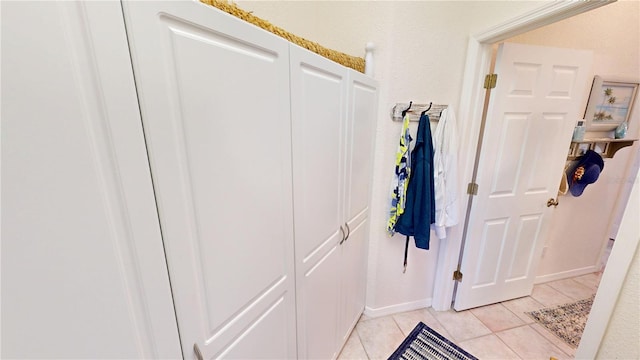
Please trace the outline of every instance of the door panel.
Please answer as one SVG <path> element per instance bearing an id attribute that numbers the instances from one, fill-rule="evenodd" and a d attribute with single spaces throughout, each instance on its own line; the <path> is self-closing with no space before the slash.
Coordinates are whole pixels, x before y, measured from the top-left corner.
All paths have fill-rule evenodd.
<path id="1" fill-rule="evenodd" d="M 249 46 L 233 47 L 231 40 L 226 48 L 190 37 L 188 32 L 178 33 L 172 31 L 173 59 L 175 63 L 176 97 L 180 98 L 181 115 L 172 125 L 181 136 L 176 138 L 176 152 L 180 153 L 183 170 L 182 186 L 189 194 L 187 207 L 193 209 L 192 237 L 195 259 L 202 272 L 201 296 L 211 299 L 216 298 L 216 312 L 209 312 L 209 327 L 213 329 L 221 325 L 254 297 L 269 288 L 286 270 L 281 257 L 271 256 L 257 259 L 255 254 L 268 252 L 284 255 L 286 244 L 282 241 L 259 241 L 258 239 L 283 239 L 283 231 L 279 213 L 268 210 L 273 203 L 277 206 L 284 191 L 278 181 L 282 181 L 283 162 L 281 158 L 270 156 L 269 146 L 279 149 L 277 142 L 286 140 L 277 136 L 275 141 L 263 137 L 271 131 L 272 123 L 243 119 L 249 126 L 238 126 L 238 121 L 233 121 L 235 109 L 240 108 L 245 100 L 251 100 L 263 114 L 278 113 L 277 103 L 269 103 L 268 98 L 261 96 L 262 92 L 273 88 L 278 82 L 270 68 L 274 57 L 261 58 L 248 51 Z M 244 286 L 230 286 L 230 279 L 220 274 L 243 274 L 247 263 L 257 270 L 252 276 L 242 280 Z M 220 63 L 243 64 L 224 70 L 203 71 L 212 59 Z M 270 74 L 266 76 L 247 75 L 244 66 L 254 68 L 259 73 Z M 242 86 L 211 86 L 216 82 L 227 84 L 234 82 Z M 210 100 L 227 98 L 226 104 L 222 105 Z M 243 96 L 227 96 L 232 92 L 241 90 Z M 245 226 L 249 218 L 253 226 Z M 267 175 L 275 169 L 275 176 Z M 276 191 L 263 192 L 264 188 Z M 226 293 L 224 297 L 216 295 Z"/>
<path id="2" fill-rule="evenodd" d="M 2 138 L 1 281 L 2 298 L 0 359 L 126 359 L 177 358 L 181 356 L 179 339 L 156 210 L 120 2 L 23 2 L 2 2 L 1 7 Z"/>
<path id="3" fill-rule="evenodd" d="M 574 85 L 577 78 L 579 68 L 575 66 L 567 66 L 553 65 L 551 76 L 552 76 L 551 83 L 547 94 L 547 98 L 570 99 L 572 98 L 575 90 Z"/>
<path id="4" fill-rule="evenodd" d="M 546 201 L 557 196 L 557 180 L 562 171 L 575 120 L 580 117 L 590 73 L 592 55 L 590 51 L 551 48 L 508 43 L 500 46 L 496 63 L 496 72 L 499 76 L 497 86 L 491 93 L 478 169 L 479 193 L 474 199 L 470 215 L 461 270 L 466 277 L 474 281 L 462 281 L 458 286 L 454 308 L 460 310 L 529 295 L 533 287 L 535 272 L 545 240 L 546 230 L 554 209 L 546 207 Z"/>
<path id="5" fill-rule="evenodd" d="M 348 338 L 352 330 L 360 318 L 365 306 L 367 261 L 368 233 L 369 221 L 366 218 L 362 221 L 349 224 L 351 230 L 349 237 L 342 246 L 344 260 L 341 274 L 342 284 L 343 302 L 341 306 L 342 315 L 339 329 L 338 330 L 339 340 L 343 345 Z"/>
<path id="6" fill-rule="evenodd" d="M 338 317 L 340 310 L 340 278 L 341 250 L 340 246 L 333 246 L 326 255 L 304 274 L 298 282 L 299 301 L 298 305 L 299 323 L 304 320 L 304 324 L 299 327 L 300 331 L 299 338 L 305 339 L 300 344 L 300 351 L 304 352 L 298 358 L 311 359 L 331 359 L 337 356 L 337 335 Z"/>
<path id="7" fill-rule="evenodd" d="M 342 217 L 340 199 L 342 189 L 343 163 L 343 154 L 341 150 L 343 131 L 343 118 L 344 74 L 340 74 L 341 68 L 333 73 L 306 63 L 301 60 L 292 69 L 292 92 L 294 164 L 296 233 L 297 253 L 306 259 L 331 239 L 338 237 Z M 296 52 L 292 51 L 292 62 L 296 60 Z"/>
<path id="8" fill-rule="evenodd" d="M 533 259 L 533 252 L 530 250 L 533 249 L 539 233 L 542 217 L 538 215 L 520 216 L 517 232 L 514 243 L 514 250 L 511 256 L 512 260 L 505 278 L 506 282 L 518 280 L 525 278 L 530 271 Z"/>
<path id="9" fill-rule="evenodd" d="M 285 297 L 283 296 L 278 298 L 272 304 L 250 323 L 248 328 L 222 352 L 214 355 L 215 358 L 238 359 L 280 359 L 282 355 L 287 353 L 288 349 L 288 338 L 287 329 L 282 326 L 281 319 L 288 317 L 289 305 Z"/>
<path id="10" fill-rule="evenodd" d="M 371 79 L 359 73 L 351 71 L 349 75 L 349 108 L 347 130 L 347 150 L 348 157 L 347 170 L 346 205 L 346 217 L 349 222 L 364 211 L 368 211 L 368 207 L 370 196 L 370 188 L 372 172 L 372 155 L 376 124 L 377 98 L 376 83 Z"/>
<path id="11" fill-rule="evenodd" d="M 291 63 L 291 91 L 295 235 L 296 239 L 297 309 L 299 335 L 298 358 L 327 359 L 335 357 L 337 349 L 337 328 L 340 306 L 341 250 L 339 244 L 345 235 L 343 223 L 343 207 L 342 203 L 344 168 L 345 105 L 347 85 L 347 72 L 345 68 L 292 44 L 290 51 Z"/>
<path id="12" fill-rule="evenodd" d="M 503 118 L 500 136 L 498 140 L 499 150 L 492 175 L 492 191 L 489 198 L 496 198 L 515 195 L 520 172 L 523 161 L 524 152 L 527 142 L 527 134 L 531 119 L 531 113 L 507 113 Z"/>
<path id="13" fill-rule="evenodd" d="M 148 148 L 184 354 L 186 358 L 193 358 L 193 344 L 197 343 L 205 357 L 261 351 L 250 347 L 263 342 L 271 342 L 270 350 L 275 358 L 295 358 L 295 342 L 291 160 L 290 136 L 288 44 L 215 9 L 193 2 L 126 2 L 125 9 Z"/>
<path id="14" fill-rule="evenodd" d="M 340 323 L 338 331 L 340 345 L 344 344 L 363 311 L 365 303 L 366 276 L 368 240 L 370 186 L 372 175 L 373 142 L 375 134 L 377 94 L 375 81 L 359 73 L 349 71 L 349 107 L 347 117 L 347 153 L 345 205 L 345 212 L 348 236 L 342 247 L 343 257 L 341 274 L 342 300 Z"/>
<path id="15" fill-rule="evenodd" d="M 503 253 L 509 225 L 509 218 L 496 219 L 487 220 L 484 225 L 482 236 L 480 240 L 480 254 L 477 266 L 474 272 L 475 278 L 475 286 L 479 287 L 489 285 L 496 285 L 498 277 L 498 266 Z"/>

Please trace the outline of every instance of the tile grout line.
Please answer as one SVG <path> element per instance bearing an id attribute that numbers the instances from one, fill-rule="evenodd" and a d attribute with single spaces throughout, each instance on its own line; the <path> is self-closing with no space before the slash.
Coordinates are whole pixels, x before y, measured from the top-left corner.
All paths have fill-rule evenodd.
<path id="1" fill-rule="evenodd" d="M 529 325 L 531 323 L 528 323 L 524 320 L 516 313 L 511 309 L 503 304 L 505 302 L 501 302 L 498 304 L 500 304 L 507 310 L 519 319 L 519 320 L 523 321 L 525 325 Z M 524 298 L 529 298 L 542 306 L 539 302 L 532 297 L 531 296 L 523 297 Z M 530 316 L 524 311 L 522 311 L 523 314 L 527 316 Z M 503 330 L 507 330 L 509 329 L 505 329 Z M 511 327 L 514 328 L 516 327 Z"/>
<path id="2" fill-rule="evenodd" d="M 534 332 L 538 334 L 553 347 L 557 349 L 560 353 L 565 355 L 569 358 L 573 358 L 575 357 L 568 354 L 553 343 L 533 327 L 534 326 L 528 325 Z"/>
<path id="3" fill-rule="evenodd" d="M 357 329 L 358 323 L 364 320 L 360 319 L 359 320 L 355 327 L 353 331 L 355 331 L 361 346 L 367 358 L 367 360 L 370 360 L 371 358 L 367 350 Z"/>
<path id="4" fill-rule="evenodd" d="M 567 280 L 576 284 L 579 286 L 584 287 L 590 290 L 591 291 L 595 291 L 590 287 L 592 286 L 587 286 L 587 285 L 575 280 L 574 278 L 570 278 L 566 279 L 558 280 L 547 283 L 546 284 L 553 289 L 559 292 L 563 295 L 573 300 L 574 301 L 578 301 L 582 299 L 578 299 L 574 298 L 574 296 L 569 294 L 564 291 L 563 292 L 562 286 L 555 287 L 550 284 L 555 282 L 562 281 L 567 281 Z M 597 293 L 597 288 L 595 290 Z"/>
<path id="5" fill-rule="evenodd" d="M 509 349 L 521 359 L 524 359 L 524 357 L 518 352 L 513 348 L 506 343 L 497 333 L 494 333 L 495 336 Z M 524 324 L 526 325 L 520 326 L 522 327 L 529 326 L 529 324 Z M 505 329 L 504 331 L 506 331 Z"/>
<path id="6" fill-rule="evenodd" d="M 446 330 L 448 335 L 452 337 L 454 337 L 453 336 L 445 326 L 440 321 L 437 316 L 427 310 L 434 319 L 442 329 Z M 451 339 L 452 341 L 456 339 Z"/>
<path id="7" fill-rule="evenodd" d="M 533 327 L 528 323 L 524 323 L 520 325 L 507 328 L 503 329 L 499 331 L 494 331 L 488 327 L 488 325 L 475 315 L 473 312 L 469 311 L 471 315 L 482 323 L 485 327 L 491 331 L 491 333 L 474 337 L 460 341 L 460 343 L 471 340 L 476 339 L 487 336 L 493 335 L 503 344 L 521 359 L 523 359 L 522 355 L 519 353 L 505 342 L 502 339 L 497 333 L 506 331 L 522 327 L 529 327 L 529 328 L 543 337 L 544 341 L 548 342 L 550 345 L 560 351 L 561 354 L 565 355 L 570 358 L 574 357 L 566 353 L 561 349 L 546 338 L 541 334 Z M 515 316 L 520 320 L 522 320 L 510 309 L 502 304 L 502 302 L 496 304 L 502 305 L 505 309 Z"/>
<path id="8" fill-rule="evenodd" d="M 526 324 L 515 328 L 502 330 L 501 332 L 514 329 L 521 327 L 528 327 L 536 333 L 540 335 L 543 339 L 545 341 L 554 348 L 555 348 L 560 351 L 561 354 L 566 355 L 567 359 L 574 359 L 575 357 L 569 354 L 568 354 L 553 343 L 533 327 L 532 324 Z M 497 333 L 493 333 L 501 342 L 522 359 L 523 359 L 523 356 L 505 342 L 502 339 Z"/>
<path id="9" fill-rule="evenodd" d="M 405 338 L 409 335 L 404 333 L 404 332 L 397 322 L 394 315 L 392 313 L 391 318 L 396 326 L 400 331 L 401 335 L 402 333 Z"/>
<path id="10" fill-rule="evenodd" d="M 401 343 L 397 345 L 396 346 L 394 350 L 398 348 L 404 341 L 404 339 L 409 335 L 404 333 L 404 332 L 397 322 L 395 316 L 393 315 L 391 315 L 391 318 L 396 326 L 400 332 L 404 337 Z M 388 355 L 391 356 L 391 354 Z"/>
<path id="11" fill-rule="evenodd" d="M 552 332 L 548 330 L 541 325 L 540 328 L 545 331 L 547 332 L 557 339 L 561 341 L 565 341 Z M 552 343 L 555 347 L 559 349 L 562 353 L 566 355 L 571 359 L 572 359 L 576 356 L 567 353 L 562 349 L 558 346 Z M 531 326 L 532 329 L 542 336 L 546 338 L 547 337 L 535 328 L 536 327 Z M 571 347 L 570 345 L 566 344 L 567 346 Z M 548 338 L 547 340 L 551 342 Z"/>
<path id="12" fill-rule="evenodd" d="M 497 332 L 495 332 L 491 329 L 480 319 L 474 314 L 470 311 L 468 312 L 489 330 L 492 331 L 488 334 L 486 334 L 459 341 L 460 344 L 464 342 L 489 336 L 493 335 L 494 336 L 507 348 L 517 355 L 519 359 L 523 359 L 523 357 L 517 352 L 502 340 L 497 334 Z M 520 327 L 527 326 L 529 325 L 527 324 L 523 324 L 509 329 L 500 330 L 504 331 Z M 511 310 L 507 308 L 507 311 L 508 309 L 511 313 Z"/>
<path id="13" fill-rule="evenodd" d="M 524 359 L 516 350 L 511 347 L 505 342 L 504 342 L 502 338 L 499 337 L 496 333 L 492 333 L 497 339 L 516 355 L 520 360 Z M 529 325 L 524 325 L 527 326 Z"/>
<path id="14" fill-rule="evenodd" d="M 482 324 L 486 329 L 490 331 L 491 335 L 492 334 L 494 333 L 492 329 L 491 329 L 480 319 L 469 309 L 464 311 L 468 311 L 470 315 Z M 486 335 L 481 335 L 474 338 L 476 338 L 487 335 L 489 334 L 484 334 Z M 471 338 L 470 339 L 466 339 L 466 340 L 470 340 Z"/>

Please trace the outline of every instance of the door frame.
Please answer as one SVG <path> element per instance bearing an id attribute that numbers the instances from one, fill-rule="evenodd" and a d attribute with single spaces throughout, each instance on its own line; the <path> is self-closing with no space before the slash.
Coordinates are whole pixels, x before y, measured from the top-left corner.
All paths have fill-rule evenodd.
<path id="1" fill-rule="evenodd" d="M 458 188 L 460 194 L 466 194 L 466 183 L 472 177 L 480 131 L 485 95 L 483 87 L 484 77 L 489 71 L 491 65 L 493 44 L 515 36 L 597 8 L 615 2 L 616 0 L 599 2 L 552 2 L 489 28 L 481 32 L 469 36 L 459 111 L 460 119 L 468 119 L 459 130 L 460 138 L 460 174 Z M 461 226 L 452 227 L 447 240 L 440 243 L 438 256 L 438 263 L 431 306 L 438 311 L 450 310 L 453 299 L 455 283 L 451 275 L 456 270 L 461 249 L 463 230 Z M 607 321 L 589 322 L 582 338 L 589 340 L 581 342 L 577 354 L 590 358 L 594 358 L 604 335 Z M 598 296 L 599 300 L 594 303 L 593 312 L 597 312 L 599 319 L 609 319 L 612 313 L 622 286 L 622 282 L 614 284 L 605 283 L 610 277 L 603 276 L 601 288 L 607 287 L 607 296 Z M 634 252 L 625 252 L 612 251 L 610 258 L 611 262 L 617 264 L 613 270 L 624 277 L 630 265 Z M 459 204 L 459 211 L 463 216 L 459 224 L 463 224 L 467 216 L 466 211 L 469 199 L 463 195 Z M 639 238 L 628 239 L 626 247 L 635 249 L 638 244 Z"/>

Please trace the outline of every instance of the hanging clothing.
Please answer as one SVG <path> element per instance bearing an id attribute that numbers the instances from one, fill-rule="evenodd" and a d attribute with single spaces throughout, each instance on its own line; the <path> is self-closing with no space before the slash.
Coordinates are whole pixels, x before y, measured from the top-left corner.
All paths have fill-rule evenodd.
<path id="1" fill-rule="evenodd" d="M 435 222 L 432 227 L 436 235 L 440 240 L 446 238 L 446 228 L 459 224 L 457 187 L 458 175 L 458 144 L 457 123 L 455 115 L 452 109 L 448 108 L 443 110 L 435 132 L 433 137 L 434 153 L 433 163 L 434 169 L 435 211 Z"/>
<path id="2" fill-rule="evenodd" d="M 396 154 L 394 175 L 392 181 L 391 202 L 390 215 L 387 224 L 387 230 L 390 236 L 394 235 L 395 231 L 395 227 L 398 219 L 404 212 L 406 201 L 407 188 L 411 170 L 411 160 L 409 154 L 409 150 L 412 139 L 410 135 L 409 123 L 410 121 L 409 115 L 405 114 L 398 147 Z"/>
<path id="3" fill-rule="evenodd" d="M 395 227 L 396 231 L 407 236 L 413 236 L 415 241 L 416 247 L 428 250 L 430 238 L 430 224 L 434 223 L 435 219 L 435 198 L 434 194 L 433 151 L 432 138 L 428 114 L 421 115 L 417 133 L 415 146 L 411 153 L 411 177 L 409 181 L 406 198 L 406 204 L 404 212 L 400 216 Z"/>

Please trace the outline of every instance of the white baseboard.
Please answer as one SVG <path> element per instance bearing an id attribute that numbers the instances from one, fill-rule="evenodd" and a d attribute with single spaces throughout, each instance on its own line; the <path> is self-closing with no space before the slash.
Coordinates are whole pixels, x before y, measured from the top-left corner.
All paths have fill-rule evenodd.
<path id="1" fill-rule="evenodd" d="M 394 314 L 409 311 L 430 307 L 432 303 L 432 298 L 428 298 L 415 301 L 392 305 L 378 308 L 374 308 L 366 306 L 364 311 L 364 315 L 373 318 Z"/>
<path id="2" fill-rule="evenodd" d="M 567 271 L 550 274 L 535 277 L 534 284 L 539 284 L 569 278 L 588 274 L 599 271 L 596 265 L 586 267 Z"/>

